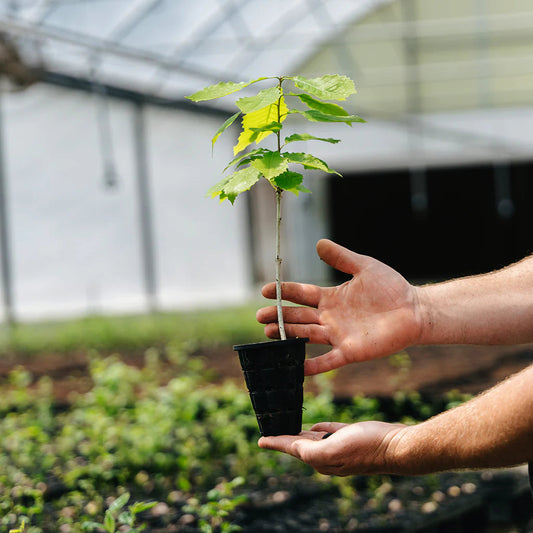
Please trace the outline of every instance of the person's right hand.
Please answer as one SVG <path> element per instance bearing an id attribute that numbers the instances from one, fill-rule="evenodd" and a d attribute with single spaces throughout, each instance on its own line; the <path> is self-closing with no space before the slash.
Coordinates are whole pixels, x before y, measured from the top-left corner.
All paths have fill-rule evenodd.
<path id="1" fill-rule="evenodd" d="M 377 358 L 393 354 L 417 342 L 420 337 L 422 328 L 417 288 L 411 285 L 398 273 L 386 265 L 370 257 L 358 254 L 328 240 L 320 240 L 317 245 L 318 255 L 329 265 L 345 273 L 353 275 L 352 279 L 338 286 L 325 288 L 314 285 L 289 282 L 281 284 L 283 299 L 305 307 L 284 307 L 283 312 L 287 337 L 308 337 L 311 343 L 332 345 L 329 353 L 305 361 L 305 374 L 312 375 L 328 371 L 350 363 Z M 265 334 L 271 338 L 279 338 L 276 307 L 272 306 L 258 310 L 257 317 L 258 322 L 265 324 Z M 262 294 L 267 298 L 275 299 L 275 282 L 263 287 Z"/>

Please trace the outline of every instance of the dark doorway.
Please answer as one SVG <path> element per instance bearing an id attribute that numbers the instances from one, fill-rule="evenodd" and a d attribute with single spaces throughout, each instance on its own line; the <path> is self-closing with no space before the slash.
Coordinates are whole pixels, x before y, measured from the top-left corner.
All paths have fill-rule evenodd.
<path id="1" fill-rule="evenodd" d="M 435 280 L 484 272 L 504 266 L 525 256 L 533 251 L 533 162 L 505 166 L 504 180 L 507 186 L 508 209 L 499 212 L 497 208 L 502 189 L 495 184 L 502 175 L 501 168 L 490 165 L 455 168 L 434 168 L 426 171 L 427 210 L 419 213 L 411 208 L 411 194 L 410 175 L 408 171 L 361 173 L 330 180 L 330 216 L 333 240 L 351 249 L 377 258 L 396 269 L 411 280 Z M 337 275 L 337 280 L 346 279 L 341 275 Z"/>

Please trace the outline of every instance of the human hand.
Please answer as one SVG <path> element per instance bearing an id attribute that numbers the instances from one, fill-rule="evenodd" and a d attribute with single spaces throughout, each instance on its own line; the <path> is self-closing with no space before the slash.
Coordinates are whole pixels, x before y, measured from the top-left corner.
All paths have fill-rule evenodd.
<path id="1" fill-rule="evenodd" d="M 305 361 L 305 374 L 312 375 L 328 371 L 356 361 L 362 361 L 390 355 L 416 343 L 421 334 L 422 324 L 419 308 L 417 288 L 411 285 L 398 273 L 386 265 L 370 257 L 358 254 L 328 240 L 320 240 L 317 245 L 318 255 L 329 265 L 345 273 L 353 275 L 352 279 L 336 287 L 323 288 L 313 285 L 289 282 L 282 284 L 282 298 L 305 307 L 284 307 L 285 330 L 289 337 L 308 337 L 311 343 L 331 345 L 332 349 L 326 354 Z M 276 307 L 272 306 L 261 309 L 257 312 L 257 320 L 265 325 L 265 334 L 271 338 L 279 338 Z M 262 294 L 267 298 L 275 299 L 275 284 L 271 283 L 263 287 Z"/>
<path id="2" fill-rule="evenodd" d="M 363 422 L 352 424 L 325 422 L 314 425 L 310 431 L 304 431 L 297 435 L 290 435 L 261 437 L 258 442 L 259 447 L 282 452 L 289 454 L 310 465 L 321 474 L 343 476 L 358 474 L 399 473 L 395 464 L 390 459 L 390 449 L 393 442 L 406 427 L 400 424 L 390 424 L 382 422 Z M 332 433 L 327 439 L 323 438 L 326 433 Z"/>

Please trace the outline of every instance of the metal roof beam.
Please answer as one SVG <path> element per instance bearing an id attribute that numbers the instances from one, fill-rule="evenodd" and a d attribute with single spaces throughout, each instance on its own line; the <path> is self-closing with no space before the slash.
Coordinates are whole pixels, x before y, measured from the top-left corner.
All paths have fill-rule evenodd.
<path id="1" fill-rule="evenodd" d="M 9 17 L 0 17 L 0 31 L 16 36 L 26 37 L 44 40 L 48 39 L 81 47 L 92 53 L 100 53 L 104 51 L 108 54 L 123 58 L 151 64 L 168 70 L 181 72 L 211 81 L 218 81 L 233 78 L 227 73 L 209 71 L 189 66 L 166 57 L 123 45 L 116 42 L 96 39 L 79 33 L 41 25 L 37 26 Z"/>

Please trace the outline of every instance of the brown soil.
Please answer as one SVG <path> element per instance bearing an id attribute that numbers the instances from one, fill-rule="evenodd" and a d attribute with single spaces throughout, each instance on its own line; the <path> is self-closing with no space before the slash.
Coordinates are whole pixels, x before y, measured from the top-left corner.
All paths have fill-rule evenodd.
<path id="1" fill-rule="evenodd" d="M 427 395 L 438 395 L 453 389 L 466 393 L 475 394 L 492 386 L 506 377 L 521 370 L 533 362 L 533 344 L 515 346 L 444 346 L 416 347 L 408 349 L 410 366 L 401 371 L 395 363 L 395 357 L 349 365 L 334 372 L 333 387 L 336 397 L 345 398 L 360 394 L 385 397 L 390 396 L 399 390 L 416 390 Z M 55 397 L 60 403 L 68 402 L 71 392 L 86 392 L 92 386 L 88 372 L 88 359 L 86 354 L 80 352 L 67 355 L 49 354 L 24 358 L 0 358 L 0 381 L 14 368 L 21 365 L 31 372 L 36 380 L 44 375 L 52 379 Z M 244 384 L 236 353 L 229 347 L 210 348 L 193 355 L 203 359 L 207 368 L 211 370 L 214 382 L 230 379 L 244 388 Z M 143 365 L 143 354 L 131 354 L 124 357 L 125 362 L 137 366 Z M 308 345 L 308 358 L 325 352 L 323 347 Z M 306 379 L 306 388 L 311 391 L 315 386 L 313 379 Z"/>

